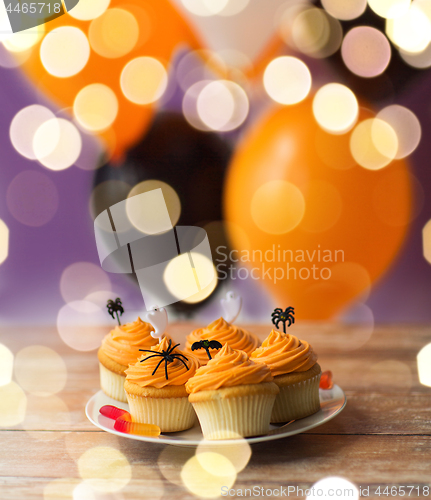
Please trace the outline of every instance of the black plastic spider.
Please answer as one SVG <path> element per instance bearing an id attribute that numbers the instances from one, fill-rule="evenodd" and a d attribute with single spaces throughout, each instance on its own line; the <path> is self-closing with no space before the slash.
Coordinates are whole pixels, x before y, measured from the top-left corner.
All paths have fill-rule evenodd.
<path id="1" fill-rule="evenodd" d="M 204 348 L 210 360 L 212 359 L 209 349 L 221 349 L 223 345 L 219 342 L 214 340 L 203 340 L 195 342 L 194 342 L 191 347 L 192 351 Z"/>
<path id="2" fill-rule="evenodd" d="M 152 353 L 152 355 L 148 356 L 140 361 L 141 363 L 149 359 L 157 356 L 161 356 L 162 358 L 152 373 L 152 377 L 154 375 L 159 367 L 164 360 L 165 362 L 165 375 L 167 381 L 168 379 L 168 369 L 167 371 L 168 363 L 172 362 L 176 359 L 183 363 L 187 370 L 189 370 L 188 366 L 182 358 L 183 358 L 188 362 L 188 358 L 184 355 L 180 353 L 176 353 L 172 354 L 175 348 L 181 344 L 177 344 L 172 347 L 172 340 L 169 340 L 168 350 L 162 350 L 161 352 L 150 350 L 139 349 L 139 351 Z"/>
<path id="3" fill-rule="evenodd" d="M 283 332 L 286 333 L 286 322 L 288 322 L 288 328 L 295 322 L 294 313 L 294 307 L 287 307 L 284 312 L 281 308 L 276 308 L 271 315 L 272 319 L 272 323 L 278 328 L 279 323 L 282 322 L 283 324 Z"/>

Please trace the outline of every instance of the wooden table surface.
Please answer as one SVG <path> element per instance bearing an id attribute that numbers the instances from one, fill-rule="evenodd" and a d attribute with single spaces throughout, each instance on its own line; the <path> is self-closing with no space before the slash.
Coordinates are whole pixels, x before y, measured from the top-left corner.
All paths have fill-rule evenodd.
<path id="1" fill-rule="evenodd" d="M 323 370 L 332 370 L 335 382 L 345 390 L 348 400 L 345 410 L 330 422 L 305 433 L 280 440 L 252 445 L 249 463 L 237 476 L 234 489 L 244 490 L 257 485 L 266 489 L 292 486 L 306 489 L 319 480 L 329 476 L 343 477 L 363 489 L 370 486 L 370 498 L 383 498 L 373 492 L 380 486 L 383 493 L 385 486 L 414 486 L 410 498 L 425 498 L 421 487 L 431 484 L 431 388 L 421 385 L 418 378 L 416 357 L 419 350 L 431 341 L 431 326 L 392 326 L 376 327 L 370 339 L 366 329 L 353 326 L 345 327 L 329 324 L 302 324 L 294 327 L 294 334 L 309 341 L 317 352 Z M 97 352 L 81 352 L 71 349 L 62 342 L 55 328 L 25 328 L 1 328 L 0 341 L 15 354 L 28 345 L 43 345 L 55 350 L 64 359 L 67 369 L 67 382 L 64 389 L 54 396 L 43 398 L 27 394 L 28 400 L 26 417 L 23 423 L 14 427 L 0 429 L 0 500 L 64 499 L 87 500 L 91 498 L 124 500 L 145 499 L 187 499 L 196 497 L 183 486 L 180 475 L 182 465 L 194 454 L 196 450 L 135 441 L 111 435 L 94 427 L 86 418 L 84 408 L 89 398 L 99 390 Z M 131 480 L 120 492 L 91 496 L 81 484 L 83 471 L 82 455 L 98 447 L 109 447 L 120 451 L 131 466 Z M 195 325 L 183 323 L 169 326 L 171 335 L 180 342 Z M 254 325 L 247 328 L 264 338 L 268 332 L 268 327 Z M 305 498 L 301 495 L 291 493 L 289 498 Z"/>

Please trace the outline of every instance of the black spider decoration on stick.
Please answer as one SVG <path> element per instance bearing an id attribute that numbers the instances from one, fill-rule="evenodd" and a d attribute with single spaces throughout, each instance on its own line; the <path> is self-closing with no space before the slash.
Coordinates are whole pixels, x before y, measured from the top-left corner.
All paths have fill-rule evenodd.
<path id="1" fill-rule="evenodd" d="M 279 323 L 282 322 L 283 326 L 283 332 L 286 333 L 286 322 L 288 322 L 288 328 L 295 322 L 294 313 L 294 307 L 287 307 L 284 311 L 280 308 L 276 308 L 271 315 L 272 319 L 272 323 L 278 328 Z"/>
<path id="2" fill-rule="evenodd" d="M 174 349 L 181 344 L 172 345 L 172 340 L 169 340 L 168 350 L 157 351 L 140 349 L 138 350 L 144 352 L 152 353 L 152 355 L 148 356 L 140 361 L 141 363 L 151 358 L 159 356 L 162 358 L 152 373 L 152 377 L 153 376 L 163 361 L 165 361 L 165 375 L 167 381 L 168 379 L 168 362 L 170 363 L 177 359 L 183 363 L 187 370 L 189 369 L 183 358 L 188 362 L 188 358 L 184 355 L 180 353 L 173 353 Z"/>
<path id="3" fill-rule="evenodd" d="M 204 348 L 210 360 L 212 359 L 209 349 L 221 349 L 223 345 L 219 342 L 214 340 L 200 340 L 202 341 L 195 342 L 192 344 L 191 349 L 192 351 Z"/>
<path id="4" fill-rule="evenodd" d="M 108 313 L 113 317 L 111 318 L 115 319 L 114 313 L 115 314 L 119 325 L 121 326 L 120 320 L 119 317 L 120 316 L 124 313 L 124 308 L 123 308 L 121 299 L 117 297 L 115 301 L 115 302 L 111 299 L 107 300 L 107 305 Z"/>

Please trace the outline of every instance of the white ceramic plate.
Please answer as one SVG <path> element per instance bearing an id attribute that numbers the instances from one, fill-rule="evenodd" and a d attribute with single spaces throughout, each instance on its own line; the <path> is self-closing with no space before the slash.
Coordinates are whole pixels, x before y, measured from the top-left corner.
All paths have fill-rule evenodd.
<path id="1" fill-rule="evenodd" d="M 182 446 L 197 446 L 203 439 L 201 429 L 198 422 L 190 429 L 182 432 L 161 434 L 159 437 L 151 437 L 127 434 L 116 431 L 113 426 L 115 421 L 103 416 L 99 413 L 99 409 L 105 405 L 113 405 L 128 410 L 128 405 L 125 403 L 121 403 L 108 397 L 101 391 L 91 397 L 86 406 L 86 414 L 88 418 L 93 424 L 101 429 L 116 435 L 136 440 L 159 443 Z M 267 435 L 247 438 L 245 439 L 250 443 L 255 443 L 288 437 L 319 426 L 335 417 L 339 413 L 340 413 L 346 404 L 346 397 L 342 389 L 335 384 L 331 390 L 320 390 L 320 397 L 321 407 L 318 412 L 310 416 L 281 426 L 271 425 Z M 208 441 L 208 443 L 221 444 L 234 444 L 236 440 L 226 440 L 222 441 Z"/>

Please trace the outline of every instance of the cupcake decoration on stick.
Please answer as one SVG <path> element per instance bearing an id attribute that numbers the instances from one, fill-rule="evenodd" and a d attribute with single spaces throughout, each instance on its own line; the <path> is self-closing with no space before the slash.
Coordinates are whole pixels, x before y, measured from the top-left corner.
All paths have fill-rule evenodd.
<path id="1" fill-rule="evenodd" d="M 162 307 L 159 308 L 155 305 L 150 311 L 146 313 L 145 317 L 146 321 L 152 325 L 155 331 L 151 333 L 152 337 L 158 339 L 159 343 L 161 342 L 164 336 L 164 331 L 165 333 L 168 323 L 168 318 L 166 309 Z"/>
<path id="2" fill-rule="evenodd" d="M 272 323 L 274 324 L 277 329 L 280 322 L 283 324 L 283 332 L 286 333 L 286 324 L 288 321 L 288 328 L 295 322 L 294 311 L 294 307 L 287 307 L 284 311 L 280 308 L 276 308 L 271 315 L 272 319 Z"/>
<path id="3" fill-rule="evenodd" d="M 223 345 L 219 342 L 215 340 L 200 340 L 202 341 L 195 342 L 192 344 L 191 349 L 193 351 L 200 349 L 205 349 L 209 359 L 210 361 L 212 358 L 209 349 L 221 349 Z"/>
<path id="4" fill-rule="evenodd" d="M 242 306 L 242 297 L 238 295 L 232 291 L 226 293 L 226 298 L 222 298 L 220 302 L 224 313 L 223 316 L 225 320 L 229 323 L 233 323 L 237 318 L 241 310 Z"/>
<path id="5" fill-rule="evenodd" d="M 118 325 L 121 326 L 121 323 L 119 317 L 120 316 L 124 313 L 124 310 L 121 299 L 117 297 L 114 302 L 111 298 L 107 301 L 107 305 L 108 313 L 113 317 L 111 318 L 115 319 L 115 315 L 118 322 Z"/>
<path id="6" fill-rule="evenodd" d="M 178 351 L 174 352 L 176 348 L 181 344 L 172 345 L 172 340 L 169 340 L 169 343 L 167 349 L 163 349 L 160 351 L 151 350 L 139 349 L 140 351 L 145 352 L 151 353 L 151 355 L 146 357 L 139 362 L 141 363 L 151 358 L 160 356 L 161 358 L 152 373 L 152 377 L 156 373 L 160 365 L 165 361 L 165 375 L 167 381 L 169 379 L 168 374 L 168 363 L 172 363 L 175 359 L 179 361 L 185 366 L 186 370 L 190 370 L 185 361 L 189 361 L 187 357 L 179 352 Z"/>

